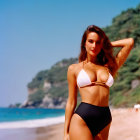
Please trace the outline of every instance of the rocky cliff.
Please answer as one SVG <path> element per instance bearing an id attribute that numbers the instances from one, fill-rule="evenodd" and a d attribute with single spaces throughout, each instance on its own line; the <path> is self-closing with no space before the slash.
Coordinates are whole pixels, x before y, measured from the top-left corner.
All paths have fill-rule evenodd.
<path id="1" fill-rule="evenodd" d="M 65 108 L 65 106 L 68 94 L 67 77 L 67 69 L 70 64 L 79 62 L 78 61 L 77 58 L 72 58 L 68 59 L 64 59 L 61 61 L 52 66 L 49 70 L 42 71 L 38 73 L 32 81 L 28 84 L 28 99 L 19 107 L 26 107 L 31 108 L 35 107 L 48 108 Z"/>

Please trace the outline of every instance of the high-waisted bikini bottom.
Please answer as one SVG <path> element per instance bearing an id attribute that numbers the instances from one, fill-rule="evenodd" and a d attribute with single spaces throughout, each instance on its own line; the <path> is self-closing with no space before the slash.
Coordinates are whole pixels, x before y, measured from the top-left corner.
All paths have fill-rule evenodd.
<path id="1" fill-rule="evenodd" d="M 110 110 L 108 106 L 106 107 L 102 107 L 98 106 L 83 102 L 82 101 L 75 111 L 75 113 L 79 115 L 85 122 L 90 130 L 94 138 L 103 128 L 105 128 L 112 120 L 112 118 Z"/>

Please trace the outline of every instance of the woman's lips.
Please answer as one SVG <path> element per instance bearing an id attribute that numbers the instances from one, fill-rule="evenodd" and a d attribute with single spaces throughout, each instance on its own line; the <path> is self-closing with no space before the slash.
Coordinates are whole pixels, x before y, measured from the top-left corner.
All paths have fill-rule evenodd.
<path id="1" fill-rule="evenodd" d="M 94 53 L 95 53 L 95 50 L 90 50 Z"/>

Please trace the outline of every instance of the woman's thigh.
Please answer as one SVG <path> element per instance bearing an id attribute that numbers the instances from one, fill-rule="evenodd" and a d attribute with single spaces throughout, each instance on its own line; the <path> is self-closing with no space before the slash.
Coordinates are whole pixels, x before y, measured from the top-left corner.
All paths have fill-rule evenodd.
<path id="1" fill-rule="evenodd" d="M 95 140 L 108 140 L 109 132 L 110 127 L 111 123 L 109 124 L 101 131 L 100 132 L 96 137 L 95 135 Z"/>
<path id="2" fill-rule="evenodd" d="M 78 114 L 74 114 L 72 117 L 70 124 L 69 132 L 70 140 L 93 140 L 93 137 L 89 129 L 84 121 Z"/>

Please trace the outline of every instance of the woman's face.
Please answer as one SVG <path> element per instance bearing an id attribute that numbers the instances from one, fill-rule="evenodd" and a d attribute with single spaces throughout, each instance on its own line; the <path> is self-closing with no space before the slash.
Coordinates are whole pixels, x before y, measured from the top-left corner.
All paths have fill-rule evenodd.
<path id="1" fill-rule="evenodd" d="M 88 55 L 95 57 L 98 55 L 101 50 L 102 46 L 102 44 L 98 34 L 95 32 L 90 32 L 87 36 L 86 42 L 85 43 L 85 47 L 87 52 L 87 56 Z"/>

